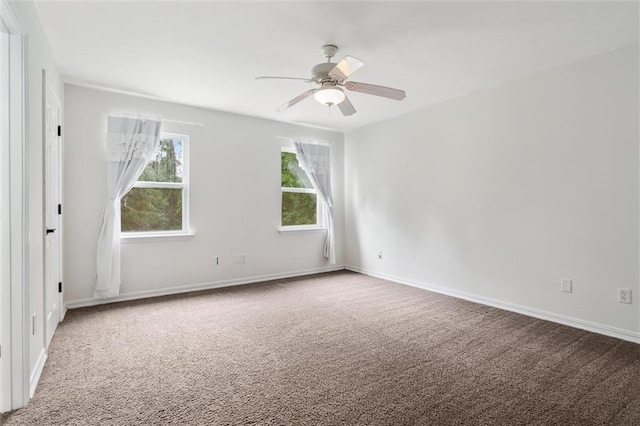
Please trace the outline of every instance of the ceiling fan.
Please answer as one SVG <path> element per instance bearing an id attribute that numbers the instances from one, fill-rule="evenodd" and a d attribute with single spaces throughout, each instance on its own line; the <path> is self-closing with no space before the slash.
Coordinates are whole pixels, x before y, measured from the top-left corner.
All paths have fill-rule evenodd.
<path id="1" fill-rule="evenodd" d="M 355 92 L 379 96 L 400 101 L 406 97 L 405 91 L 387 87 L 346 80 L 351 75 L 365 64 L 355 57 L 347 56 L 338 63 L 330 62 L 339 49 L 334 45 L 324 45 L 321 50 L 328 62 L 315 65 L 311 71 L 312 78 L 268 76 L 260 76 L 255 79 L 280 79 L 301 80 L 311 83 L 319 83 L 320 87 L 306 91 L 277 108 L 276 111 L 281 112 L 312 95 L 320 103 L 330 107 L 336 104 L 344 116 L 349 116 L 355 113 L 355 109 L 342 88 Z"/>

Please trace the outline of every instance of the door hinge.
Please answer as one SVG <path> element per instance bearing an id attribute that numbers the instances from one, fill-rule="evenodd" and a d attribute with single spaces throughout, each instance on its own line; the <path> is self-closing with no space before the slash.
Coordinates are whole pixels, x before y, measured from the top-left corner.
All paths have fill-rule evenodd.
<path id="1" fill-rule="evenodd" d="M 62 282 L 59 282 L 59 293 L 62 293 Z"/>
<path id="2" fill-rule="evenodd" d="M 58 204 L 58 214 L 61 215 L 62 213 L 62 205 L 60 204 Z"/>
<path id="3" fill-rule="evenodd" d="M 61 130 L 61 125 L 58 125 L 57 130 L 57 135 L 60 136 L 61 136 L 62 131 Z"/>

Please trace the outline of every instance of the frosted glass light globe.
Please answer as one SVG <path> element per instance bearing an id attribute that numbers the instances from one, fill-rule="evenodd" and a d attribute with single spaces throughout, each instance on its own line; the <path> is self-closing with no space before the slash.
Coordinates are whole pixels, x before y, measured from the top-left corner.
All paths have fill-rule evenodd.
<path id="1" fill-rule="evenodd" d="M 332 105 L 336 105 L 340 103 L 345 99 L 345 95 L 342 89 L 338 88 L 334 86 L 322 86 L 314 95 L 315 99 L 320 103 L 328 106 Z"/>

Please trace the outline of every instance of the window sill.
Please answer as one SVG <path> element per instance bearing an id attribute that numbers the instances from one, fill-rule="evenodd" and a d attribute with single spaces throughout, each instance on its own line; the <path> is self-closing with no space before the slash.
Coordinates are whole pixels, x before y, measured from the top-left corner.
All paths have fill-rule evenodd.
<path id="1" fill-rule="evenodd" d="M 150 233 L 148 234 L 121 234 L 120 240 L 121 244 L 152 242 L 179 241 L 185 241 L 190 240 L 196 235 L 192 233 L 170 234 L 156 234 Z"/>
<path id="2" fill-rule="evenodd" d="M 325 232 L 326 228 L 322 227 L 288 226 L 284 227 L 279 227 L 278 230 L 281 234 L 298 233 L 306 233 Z"/>

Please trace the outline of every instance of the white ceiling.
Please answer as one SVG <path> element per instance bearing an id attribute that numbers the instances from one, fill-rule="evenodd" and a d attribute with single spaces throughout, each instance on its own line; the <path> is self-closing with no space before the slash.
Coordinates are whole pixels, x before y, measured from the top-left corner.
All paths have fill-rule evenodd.
<path id="1" fill-rule="evenodd" d="M 124 2 L 102 1 L 98 2 L 41 2 L 37 5 L 55 57 L 66 81 L 127 91 L 200 107 L 344 131 L 396 116 L 486 87 L 572 62 L 638 41 L 638 4 L 605 2 L 535 3 L 321 2 Z M 344 118 L 335 107 L 331 112 L 310 98 L 281 113 L 274 112 L 277 106 L 314 86 L 301 81 L 255 80 L 257 75 L 275 75 L 309 77 L 311 66 L 324 61 L 319 48 L 328 43 L 340 46 L 337 61 L 347 54 L 361 59 L 366 65 L 352 76 L 353 80 L 405 89 L 408 97 L 400 102 L 357 93 L 348 93 L 358 113 Z"/>

